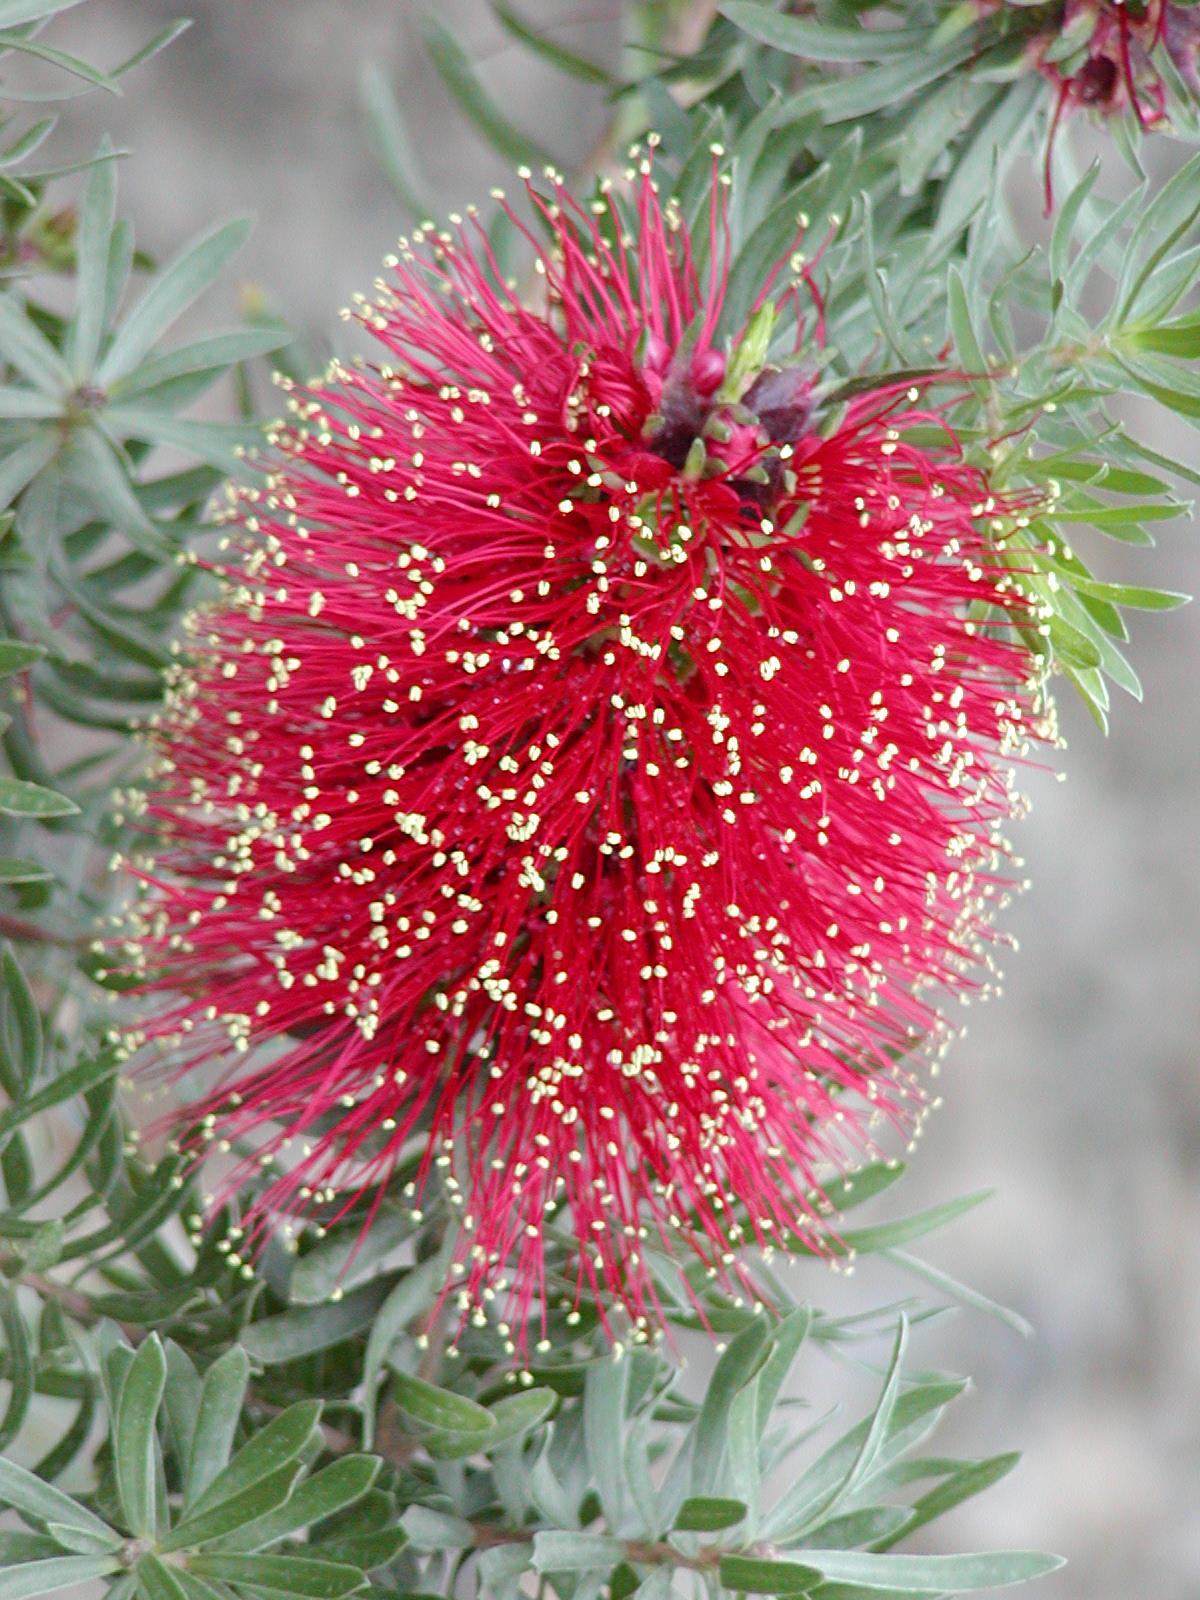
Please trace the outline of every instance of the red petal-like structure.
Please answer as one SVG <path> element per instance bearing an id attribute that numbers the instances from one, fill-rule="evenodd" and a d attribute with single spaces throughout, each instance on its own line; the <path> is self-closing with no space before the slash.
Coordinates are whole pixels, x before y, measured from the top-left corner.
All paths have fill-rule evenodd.
<path id="1" fill-rule="evenodd" d="M 414 239 L 360 316 L 391 364 L 332 371 L 325 384 L 295 394 L 264 480 L 238 495 L 222 600 L 201 615 L 160 725 L 147 810 L 158 844 L 124 934 L 126 956 L 155 1000 L 128 1047 L 159 1046 L 186 1083 L 215 1082 L 189 1110 L 196 1140 L 245 1141 L 231 1186 L 257 1171 L 249 1232 L 383 1191 L 402 1153 L 424 1152 L 414 1194 L 435 1165 L 462 1214 L 457 1270 L 465 1305 L 497 1292 L 514 1322 L 545 1301 L 544 1231 L 552 1215 L 579 1240 L 575 1296 L 624 1306 L 641 1336 L 660 1320 L 644 1250 L 685 1239 L 721 1279 L 738 1276 L 737 1247 L 815 1231 L 811 1192 L 827 1162 L 845 1165 L 873 1147 L 876 1120 L 910 1125 L 922 1106 L 915 1056 L 942 1037 L 945 998 L 982 982 L 1013 796 L 1012 763 L 1035 729 L 1028 654 L 1016 631 L 1037 621 L 997 548 L 1007 508 L 962 455 L 926 389 L 885 388 L 851 399 L 824 431 L 802 361 L 746 370 L 747 329 L 718 339 L 726 269 L 719 181 L 700 248 L 642 163 L 625 192 L 581 210 L 560 190 L 540 200 L 539 309 L 506 288 L 474 221 Z M 797 319 L 808 285 L 783 262 L 758 299 Z"/>

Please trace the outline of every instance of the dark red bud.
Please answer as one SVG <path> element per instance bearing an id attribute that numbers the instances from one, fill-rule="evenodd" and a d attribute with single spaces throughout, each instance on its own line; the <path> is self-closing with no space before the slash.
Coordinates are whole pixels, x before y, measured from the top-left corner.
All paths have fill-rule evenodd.
<path id="1" fill-rule="evenodd" d="M 1095 56 L 1090 58 L 1074 77 L 1075 96 L 1081 104 L 1104 106 L 1114 102 L 1120 81 L 1117 64 L 1106 56 Z"/>
<path id="2" fill-rule="evenodd" d="M 801 437 L 807 426 L 812 412 L 811 383 L 806 374 L 797 367 L 764 369 L 743 397 L 743 404 L 755 414 L 772 442 L 793 442 Z"/>
<path id="3" fill-rule="evenodd" d="M 717 390 L 724 378 L 726 369 L 725 355 L 715 349 L 709 347 L 697 351 L 693 357 L 689 374 L 690 382 L 695 393 L 702 397 L 709 397 Z"/>
<path id="4" fill-rule="evenodd" d="M 671 347 L 657 333 L 647 330 L 642 333 L 636 358 L 638 365 L 648 372 L 662 374 L 666 372 L 671 356 Z"/>

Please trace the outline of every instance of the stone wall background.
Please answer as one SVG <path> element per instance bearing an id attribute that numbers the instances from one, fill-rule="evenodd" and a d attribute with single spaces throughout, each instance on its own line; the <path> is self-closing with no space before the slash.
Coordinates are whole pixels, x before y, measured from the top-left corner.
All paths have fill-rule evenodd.
<path id="1" fill-rule="evenodd" d="M 1200 609 L 1138 623 L 1134 648 L 1148 703 L 1120 701 L 1106 742 L 1064 691 L 1068 783 L 1033 774 L 1034 813 L 1018 838 L 1035 885 L 1010 916 L 1023 951 L 1009 960 L 1006 998 L 977 1011 L 944 1076 L 946 1106 L 931 1122 L 901 1193 L 905 1210 L 994 1184 L 997 1198 L 931 1246 L 933 1260 L 1030 1317 L 1038 1332 L 1029 1342 L 976 1315 L 938 1321 L 916 1340 L 916 1360 L 974 1374 L 978 1387 L 945 1437 L 946 1447 L 981 1454 L 1021 1446 L 1027 1457 L 1016 1473 L 933 1532 L 937 1543 L 962 1549 L 1005 1543 L 1063 1550 L 1073 1565 L 1036 1589 L 1047 1600 L 1193 1600 L 1200 1591 L 1200 904 Z M 122 166 L 123 211 L 135 218 L 143 246 L 164 257 L 211 220 L 248 210 L 260 220 L 239 270 L 275 293 L 294 322 L 324 339 L 339 337 L 338 307 L 373 278 L 401 223 L 397 207 L 367 148 L 356 93 L 361 63 L 372 59 L 389 73 L 415 130 L 431 194 L 448 211 L 507 175 L 464 125 L 418 52 L 412 0 L 151 0 L 97 0 L 60 26 L 64 42 L 103 64 L 120 60 L 180 8 L 196 17 L 194 29 L 129 83 L 123 100 L 93 96 L 70 108 L 63 135 L 85 155 L 105 127 L 134 153 Z M 439 11 L 515 120 L 571 161 L 587 150 L 605 122 L 602 106 L 585 88 L 549 74 L 495 31 L 485 0 L 439 0 Z M 1157 553 L 1106 547 L 1105 572 L 1169 587 L 1200 590 L 1200 560 L 1193 528 L 1168 524 Z M 601 58 L 613 47 L 621 0 L 526 0 L 525 12 Z M 900 1286 L 869 1262 L 846 1284 L 812 1267 L 814 1296 L 882 1300 Z M 1197 434 L 1159 415 L 1140 419 L 1143 433 L 1197 461 Z M 1039 206 L 1030 166 L 1029 214 Z"/>

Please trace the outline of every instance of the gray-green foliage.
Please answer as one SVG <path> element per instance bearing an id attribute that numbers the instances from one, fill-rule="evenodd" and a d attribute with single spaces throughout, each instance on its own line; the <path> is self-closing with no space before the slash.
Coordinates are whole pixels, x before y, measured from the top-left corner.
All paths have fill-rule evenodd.
<path id="1" fill-rule="evenodd" d="M 51 940 L 78 939 L 89 931 L 97 909 L 95 846 L 114 776 L 132 762 L 128 730 L 152 711 L 161 694 L 172 630 L 198 579 L 183 555 L 205 526 L 207 499 L 259 430 L 246 421 L 206 422 L 187 417 L 187 408 L 234 367 L 285 342 L 277 326 L 261 326 L 172 343 L 175 325 L 218 275 L 246 233 L 238 221 L 211 231 L 160 269 L 135 249 L 131 226 L 117 215 L 117 170 L 123 154 L 105 140 L 75 182 L 76 205 L 58 203 L 57 170 L 21 164 L 0 200 L 0 434 L 0 633 L 14 641 L 2 653 L 5 774 L 0 779 L 6 872 L 21 911 L 46 911 Z M 1 49 L 51 65 L 77 86 L 8 92 L 10 119 L 19 122 L 28 99 L 69 100 L 77 90 L 119 93 L 119 81 L 177 36 L 187 24 L 173 23 L 109 73 L 91 67 L 40 35 L 69 5 L 13 2 L 0 8 Z M 64 763 L 48 753 L 46 730 L 66 721 L 99 736 L 68 742 L 73 756 Z M 176 464 L 164 471 L 156 447 L 169 447 Z M 20 142 L 23 155 L 33 151 L 27 133 Z"/>
<path id="2" fill-rule="evenodd" d="M 442 1302 L 454 1239 L 434 1175 L 418 1213 L 390 1198 L 305 1231 L 296 1250 L 245 1251 L 239 1200 L 210 1206 L 183 1157 L 147 1157 L 122 1111 L 90 937 L 106 902 L 105 851 L 117 838 L 107 792 L 138 760 L 129 727 L 155 710 L 179 613 L 197 597 L 213 492 L 256 435 L 245 368 L 286 341 L 275 322 L 214 333 L 175 332 L 241 243 L 246 224 L 224 223 L 158 267 L 139 255 L 117 202 L 118 153 L 105 143 L 76 175 L 32 165 L 53 120 L 15 102 L 0 167 L 0 658 L 5 764 L 0 783 L 0 1048 L 0 1450 L 0 1499 L 13 1513 L 0 1532 L 0 1600 L 39 1596 L 91 1578 L 141 1600 L 468 1593 L 657 1600 L 696 1589 L 860 1600 L 992 1590 L 1051 1570 L 1053 1558 L 1027 1554 L 927 1556 L 897 1548 L 914 1532 L 996 1481 L 1016 1463 L 1011 1452 L 958 1461 L 928 1443 L 965 1379 L 908 1365 L 909 1348 L 952 1302 L 1024 1325 L 909 1250 L 983 1197 L 861 1225 L 843 1213 L 881 1201 L 903 1169 L 881 1162 L 827 1185 L 827 1258 L 881 1258 L 934 1291 L 862 1314 L 835 1316 L 814 1304 L 826 1281 L 814 1261 L 756 1261 L 767 1307 L 722 1292 L 704 1266 L 651 1257 L 668 1337 L 659 1348 L 618 1351 L 595 1306 L 576 1302 L 573 1238 L 548 1218 L 544 1316 L 517 1330 Z M 1200 481 L 1108 415 L 1114 397 L 1135 393 L 1197 420 L 1199 167 L 1117 203 L 1061 155 L 1060 211 L 1048 251 L 1022 246 L 1003 205 L 1002 155 L 1036 146 L 1045 85 L 1021 76 L 1008 45 L 1022 23 L 1004 7 L 988 59 L 965 50 L 953 7 L 920 5 L 894 33 L 865 30 L 851 0 L 796 14 L 758 0 L 726 0 L 698 38 L 685 3 L 630 5 L 624 49 L 604 63 L 565 48 L 526 4 L 496 1 L 496 19 L 513 45 L 609 102 L 612 147 L 658 129 L 661 168 L 687 216 L 704 204 L 715 142 L 732 177 L 726 335 L 743 323 L 768 271 L 798 240 L 819 262 L 827 337 L 804 351 L 827 426 L 852 392 L 881 382 L 924 378 L 953 349 L 960 373 L 944 409 L 966 451 L 1031 509 L 996 532 L 1045 614 L 1026 642 L 1042 668 L 1068 677 L 1103 719 L 1109 680 L 1136 695 L 1122 610 L 1169 608 L 1179 595 L 1110 583 L 1076 534 L 1148 544 L 1151 524 L 1184 510 L 1179 484 Z M 78 0 L 0 0 L 0 49 L 57 72 L 47 97 L 106 91 L 178 31 L 170 27 L 127 62 L 101 72 L 54 43 Z M 477 131 L 513 161 L 542 159 L 539 129 L 500 104 L 429 6 L 422 32 L 433 65 Z M 426 215 L 429 186 L 397 98 L 378 69 L 364 83 L 369 134 L 405 209 Z M 846 1418 L 812 1418 L 799 1404 L 816 1362 L 831 1353 L 869 1377 L 874 1398 Z M 192 403 L 224 383 L 227 421 L 195 420 Z M 499 261 L 520 268 L 514 233 L 499 215 L 490 223 Z M 724 1342 L 707 1382 L 683 1370 L 682 1349 L 702 1367 Z"/>
<path id="3" fill-rule="evenodd" d="M 929 1321 L 936 1309 L 908 1300 L 863 1316 L 828 1316 L 777 1287 L 774 1311 L 756 1310 L 704 1285 L 669 1309 L 673 1340 L 685 1339 L 699 1312 L 728 1339 L 699 1394 L 669 1347 L 613 1353 L 594 1313 L 554 1322 L 519 1376 L 495 1327 L 468 1326 L 451 1352 L 430 1341 L 446 1264 L 436 1245 L 443 1218 L 435 1201 L 420 1229 L 383 1217 L 385 1244 L 346 1281 L 346 1247 L 357 1231 L 354 1219 L 248 1279 L 230 1261 L 237 1228 L 227 1219 L 184 1282 L 174 1281 L 163 1231 L 126 1266 L 100 1269 L 125 1290 L 50 1288 L 45 1272 L 71 1250 L 9 1265 L 44 1295 L 40 1327 L 27 1329 L 10 1299 L 8 1370 L 34 1373 L 30 1388 L 98 1406 L 110 1420 L 94 1489 L 70 1497 L 51 1485 L 83 1443 L 78 1426 L 33 1473 L 12 1463 L 0 1469 L 0 1494 L 28 1527 L 7 1535 L 0 1595 L 40 1594 L 86 1577 L 108 1579 L 117 1594 L 240 1594 L 446 1593 L 467 1578 L 489 1595 L 515 1596 L 533 1572 L 566 1600 L 585 1592 L 683 1589 L 700 1579 L 742 1592 L 839 1596 L 961 1593 L 995 1589 L 1052 1570 L 1055 1558 L 1025 1553 L 925 1557 L 894 1553 L 904 1536 L 992 1484 L 1016 1464 L 1015 1454 L 963 1461 L 927 1450 L 943 1412 L 968 1386 L 960 1376 L 905 1367 L 911 1322 Z M 829 1348 L 860 1365 L 875 1399 L 849 1424 L 800 1412 L 791 1386 Z M 940 1225 L 969 1202 L 898 1222 L 840 1231 L 841 1250 L 889 1250 Z M 866 1168 L 844 1202 L 876 1200 L 900 1169 Z"/>

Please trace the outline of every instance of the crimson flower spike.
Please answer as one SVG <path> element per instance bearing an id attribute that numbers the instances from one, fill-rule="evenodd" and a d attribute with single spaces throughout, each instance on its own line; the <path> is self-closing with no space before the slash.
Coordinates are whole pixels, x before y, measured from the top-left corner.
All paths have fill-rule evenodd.
<path id="1" fill-rule="evenodd" d="M 1056 98 L 1044 155 L 1044 194 L 1046 215 L 1053 209 L 1051 162 L 1054 142 L 1064 114 L 1077 107 L 1088 108 L 1108 117 L 1131 109 L 1141 129 L 1161 127 L 1167 120 L 1167 87 L 1155 53 L 1161 48 L 1194 95 L 1200 96 L 1197 58 L 1200 53 L 1200 20 L 1194 6 L 1157 0 L 1066 0 L 1060 21 L 1035 37 L 1030 50 L 1037 69 L 1055 86 Z M 1062 40 L 1071 39 L 1082 56 L 1067 72 L 1060 61 Z"/>
<path id="2" fill-rule="evenodd" d="M 193 1097 L 180 1141 L 200 1158 L 214 1141 L 231 1154 L 217 1199 L 246 1187 L 246 1256 L 277 1226 L 375 1204 L 403 1161 L 394 1189 L 416 1208 L 434 1175 L 457 1211 L 454 1281 L 464 1316 L 492 1300 L 519 1350 L 563 1294 L 546 1280 L 547 1227 L 578 1240 L 565 1299 L 625 1311 L 637 1340 L 662 1323 L 646 1251 L 687 1246 L 735 1293 L 752 1286 L 738 1247 L 822 1237 L 821 1176 L 872 1155 L 890 1123 L 911 1132 L 926 1108 L 920 1063 L 946 1043 L 946 1001 L 987 986 L 992 916 L 1006 896 L 1001 829 L 1019 808 L 1011 768 L 1040 726 L 1021 630 L 1038 622 L 1001 552 L 1003 529 L 1019 516 L 964 459 L 929 389 L 890 384 L 845 400 L 827 426 L 803 355 L 820 336 L 820 299 L 798 255 L 778 264 L 744 325 L 721 335 L 730 250 L 718 150 L 705 215 L 690 232 L 645 154 L 587 210 L 551 175 L 548 197 L 528 185 L 541 294 L 534 310 L 505 285 L 475 217 L 417 230 L 356 317 L 387 350 L 387 365 L 332 368 L 325 381 L 293 392 L 261 480 L 231 494 L 232 547 L 216 604 L 191 618 L 188 652 L 157 725 L 145 820 L 158 844 L 120 938 L 122 964 L 140 974 L 147 1019 L 125 1039 L 130 1054 L 157 1048 Z"/>

